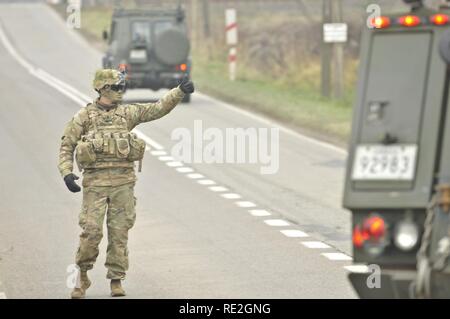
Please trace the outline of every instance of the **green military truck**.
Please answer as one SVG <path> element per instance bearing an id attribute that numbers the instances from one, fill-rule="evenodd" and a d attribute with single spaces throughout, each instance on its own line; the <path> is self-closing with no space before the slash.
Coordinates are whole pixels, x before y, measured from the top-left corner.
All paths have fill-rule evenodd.
<path id="1" fill-rule="evenodd" d="M 127 87 L 131 89 L 136 88 L 147 88 L 155 91 L 164 88 L 175 88 L 186 73 L 190 78 L 191 70 L 190 43 L 185 18 L 185 12 L 180 5 L 176 8 L 148 9 L 126 9 L 120 8 L 114 10 L 110 30 L 103 32 L 103 37 L 108 43 L 108 48 L 102 62 L 104 68 L 115 68 L 126 69 L 128 76 Z M 189 102 L 191 95 L 187 94 L 182 102 Z"/>
<path id="2" fill-rule="evenodd" d="M 450 253 L 449 213 L 450 207 L 450 145 L 450 114 L 448 110 L 449 70 L 445 57 L 450 55 L 450 41 L 448 36 L 450 13 L 448 6 L 444 5 L 437 11 L 426 7 L 418 0 L 404 1 L 412 6 L 410 11 L 392 15 L 384 14 L 369 20 L 370 24 L 362 33 L 360 58 L 360 67 L 347 165 L 343 205 L 352 212 L 352 235 L 354 263 L 366 265 L 365 270 L 349 273 L 349 279 L 361 298 L 383 298 L 450 297 L 450 269 L 448 257 Z M 379 285 L 373 285 L 373 278 L 379 274 Z"/>

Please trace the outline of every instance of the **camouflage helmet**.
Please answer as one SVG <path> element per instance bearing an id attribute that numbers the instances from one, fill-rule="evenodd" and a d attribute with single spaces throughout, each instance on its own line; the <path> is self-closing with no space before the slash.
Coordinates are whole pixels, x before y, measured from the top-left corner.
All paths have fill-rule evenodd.
<path id="1" fill-rule="evenodd" d="M 96 72 L 95 75 L 93 82 L 93 86 L 96 91 L 97 91 L 101 90 L 104 86 L 109 85 L 113 85 L 124 84 L 125 82 L 125 74 L 117 70 L 113 69 L 101 69 Z"/>

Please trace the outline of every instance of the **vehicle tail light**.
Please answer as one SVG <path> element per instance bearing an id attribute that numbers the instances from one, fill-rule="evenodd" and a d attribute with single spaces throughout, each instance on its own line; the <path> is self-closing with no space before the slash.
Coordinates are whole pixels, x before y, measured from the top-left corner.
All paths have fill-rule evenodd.
<path id="1" fill-rule="evenodd" d="M 398 19 L 398 23 L 401 25 L 408 27 L 413 27 L 418 25 L 421 23 L 421 19 L 417 16 L 411 15 L 406 15 L 408 16 L 403 16 Z"/>
<path id="2" fill-rule="evenodd" d="M 352 236 L 354 246 L 358 248 L 361 248 L 364 244 L 364 243 L 369 237 L 368 233 L 362 231 L 360 226 L 358 225 L 356 225 L 354 230 L 353 233 L 353 238 Z"/>
<path id="3" fill-rule="evenodd" d="M 125 72 L 127 76 L 127 80 L 129 78 L 131 69 L 130 65 L 125 63 L 120 63 L 118 66 L 118 70 L 122 72 L 122 71 L 126 71 Z"/>
<path id="4" fill-rule="evenodd" d="M 441 26 L 442 25 L 447 25 L 449 22 L 449 16 L 444 14 L 436 14 L 432 16 L 431 15 L 430 20 L 433 24 Z"/>
<path id="5" fill-rule="evenodd" d="M 381 238 L 385 235 L 385 223 L 383 219 L 381 217 L 377 216 L 373 216 L 366 219 L 363 224 L 363 231 L 367 232 L 369 236 L 370 240 L 371 239 L 377 240 Z"/>
<path id="6" fill-rule="evenodd" d="M 124 71 L 129 72 L 130 68 L 130 65 L 128 64 L 122 63 L 118 65 L 119 72 L 120 71 Z"/>
<path id="7" fill-rule="evenodd" d="M 352 237 L 353 244 L 356 248 L 360 248 L 364 247 L 368 249 L 369 252 L 373 252 L 377 253 L 382 251 L 386 245 L 386 232 L 387 226 L 383 218 L 377 214 L 373 214 L 368 216 L 362 223 L 355 226 Z"/>
<path id="8" fill-rule="evenodd" d="M 371 20 L 371 25 L 375 28 L 380 29 L 389 27 L 391 23 L 390 18 L 383 16 L 379 16 L 381 17 L 377 17 Z"/>
<path id="9" fill-rule="evenodd" d="M 176 69 L 177 71 L 181 71 L 185 72 L 187 69 L 187 64 L 183 63 L 184 64 L 176 65 Z"/>

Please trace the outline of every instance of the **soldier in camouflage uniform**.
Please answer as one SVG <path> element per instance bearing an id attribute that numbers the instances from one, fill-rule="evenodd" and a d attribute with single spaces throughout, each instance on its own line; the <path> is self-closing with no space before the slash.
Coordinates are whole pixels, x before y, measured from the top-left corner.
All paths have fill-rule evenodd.
<path id="1" fill-rule="evenodd" d="M 99 253 L 98 246 L 103 236 L 102 232 L 105 213 L 108 232 L 107 256 L 105 265 L 108 270 L 106 278 L 111 279 L 111 296 L 124 296 L 125 293 L 121 285 L 128 267 L 128 232 L 135 222 L 135 206 L 134 187 L 136 179 L 134 169 L 135 161 L 139 161 L 139 169 L 145 150 L 145 142 L 130 131 L 139 124 L 158 119 L 167 114 L 183 99 L 184 95 L 194 92 L 194 84 L 185 77 L 177 88 L 172 89 L 156 103 L 139 103 L 122 105 L 121 101 L 125 87 L 125 75 L 121 72 L 111 69 L 98 70 L 93 83 L 94 89 L 100 94 L 99 98 L 80 110 L 65 127 L 60 149 L 58 168 L 69 190 L 77 193 L 82 189 L 76 184 L 77 176 L 72 173 L 74 153 L 78 166 L 83 172 L 83 202 L 79 220 L 79 224 L 83 230 L 80 236 L 80 242 L 76 257 L 76 263 L 80 269 L 78 284 L 72 292 L 72 298 L 83 298 L 87 289 L 91 285 L 86 272 L 91 269 Z"/>

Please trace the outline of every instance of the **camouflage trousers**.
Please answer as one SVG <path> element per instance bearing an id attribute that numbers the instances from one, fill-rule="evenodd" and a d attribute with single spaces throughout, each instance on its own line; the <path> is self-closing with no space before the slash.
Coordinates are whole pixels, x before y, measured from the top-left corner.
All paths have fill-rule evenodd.
<path id="1" fill-rule="evenodd" d="M 136 215 L 135 211 L 136 199 L 134 196 L 134 183 L 117 186 L 89 186 L 83 188 L 83 199 L 82 210 L 79 217 L 79 224 L 83 230 L 80 236 L 80 242 L 76 257 L 76 263 L 82 272 L 92 269 L 99 253 L 99 245 L 103 236 L 103 225 L 106 214 L 106 219 L 108 240 L 107 255 L 105 265 L 108 270 L 107 275 L 107 279 L 124 279 L 129 266 L 127 242 L 128 242 L 128 231 L 134 226 Z"/>

